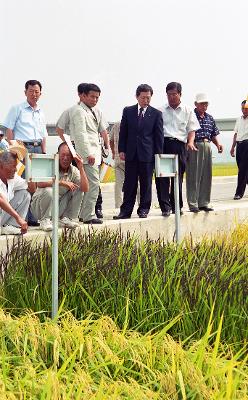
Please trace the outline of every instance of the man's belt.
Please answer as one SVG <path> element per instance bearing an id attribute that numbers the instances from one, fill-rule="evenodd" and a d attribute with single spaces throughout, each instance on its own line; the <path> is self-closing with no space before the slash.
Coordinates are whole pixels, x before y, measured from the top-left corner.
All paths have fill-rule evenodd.
<path id="1" fill-rule="evenodd" d="M 206 138 L 199 138 L 197 139 L 196 137 L 195 141 L 196 143 L 199 142 L 210 142 L 210 139 L 205 137 Z"/>
<path id="2" fill-rule="evenodd" d="M 27 145 L 31 145 L 35 147 L 40 146 L 41 146 L 41 143 L 43 142 L 39 141 L 34 141 L 26 142 L 26 141 L 22 143 L 26 146 Z"/>

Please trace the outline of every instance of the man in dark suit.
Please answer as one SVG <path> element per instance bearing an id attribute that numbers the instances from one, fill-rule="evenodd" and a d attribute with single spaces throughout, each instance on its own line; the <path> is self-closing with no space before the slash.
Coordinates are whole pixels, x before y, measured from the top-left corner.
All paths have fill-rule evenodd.
<path id="1" fill-rule="evenodd" d="M 125 161 L 125 167 L 124 196 L 123 203 L 120 208 L 120 213 L 113 219 L 123 219 L 130 218 L 134 207 L 137 191 L 138 179 L 140 183 L 140 203 L 137 212 L 140 218 L 146 218 L 151 206 L 152 190 L 152 178 L 154 166 L 154 154 L 162 154 L 164 137 L 163 132 L 163 124 L 162 113 L 149 105 L 154 90 L 147 84 L 143 84 L 138 86 L 136 93 L 138 104 L 124 108 L 120 127 L 119 144 L 118 148 L 120 159 Z"/>

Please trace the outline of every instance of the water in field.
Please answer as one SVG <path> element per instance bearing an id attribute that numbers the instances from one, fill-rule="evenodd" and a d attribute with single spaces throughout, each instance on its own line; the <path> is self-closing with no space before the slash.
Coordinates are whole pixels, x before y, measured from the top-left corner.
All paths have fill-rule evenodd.
<path id="1" fill-rule="evenodd" d="M 213 163 L 236 163 L 235 158 L 231 157 L 230 153 L 230 149 L 232 145 L 233 137 L 234 133 L 231 131 L 223 131 L 218 135 L 218 139 L 220 143 L 224 146 L 224 150 L 222 154 L 219 154 L 215 145 L 213 144 L 212 143 L 213 159 Z"/>

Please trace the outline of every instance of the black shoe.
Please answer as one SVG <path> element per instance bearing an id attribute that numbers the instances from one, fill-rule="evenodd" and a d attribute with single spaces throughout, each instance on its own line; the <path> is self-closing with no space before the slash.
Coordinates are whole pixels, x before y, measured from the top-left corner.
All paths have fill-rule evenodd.
<path id="1" fill-rule="evenodd" d="M 100 219 L 90 219 L 92 220 L 84 221 L 83 220 L 84 224 L 101 224 L 104 222 Z M 80 219 L 79 220 L 81 223 Z"/>
<path id="2" fill-rule="evenodd" d="M 99 219 L 103 218 L 103 214 L 101 209 L 96 209 L 95 211 L 97 218 L 101 218 Z"/>
<path id="3" fill-rule="evenodd" d="M 115 220 L 122 219 L 127 219 L 131 218 L 131 215 L 126 214 L 122 213 L 119 214 L 115 216 L 113 216 L 114 221 Z"/>
<path id="4" fill-rule="evenodd" d="M 232 199 L 236 200 L 240 200 L 242 197 L 242 196 L 235 194 L 234 198 Z"/>
<path id="5" fill-rule="evenodd" d="M 41 224 L 37 221 L 28 221 L 28 226 L 37 227 L 41 226 L 39 225 Z"/>
<path id="6" fill-rule="evenodd" d="M 163 211 L 162 214 L 163 217 L 167 217 L 170 216 L 171 212 L 171 210 L 165 210 L 167 211 Z"/>
<path id="7" fill-rule="evenodd" d="M 147 212 L 143 211 L 142 211 L 138 213 L 139 218 L 147 218 Z"/>
<path id="8" fill-rule="evenodd" d="M 195 213 L 199 213 L 200 211 L 198 207 L 192 207 L 188 210 L 191 212 Z"/>
<path id="9" fill-rule="evenodd" d="M 199 207 L 199 210 L 207 212 L 214 211 L 214 209 L 210 207 L 204 206 L 203 207 Z"/>

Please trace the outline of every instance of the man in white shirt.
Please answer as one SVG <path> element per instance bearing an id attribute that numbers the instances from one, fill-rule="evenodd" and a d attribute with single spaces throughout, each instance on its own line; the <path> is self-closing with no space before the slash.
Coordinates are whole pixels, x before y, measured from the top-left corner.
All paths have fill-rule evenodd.
<path id="1" fill-rule="evenodd" d="M 182 87 L 180 83 L 176 82 L 170 82 L 166 88 L 168 104 L 159 109 L 162 111 L 164 135 L 164 145 L 163 154 L 178 154 L 179 176 L 179 198 L 180 210 L 183 206 L 182 189 L 183 175 L 184 175 L 186 164 L 187 149 L 197 151 L 197 150 L 194 144 L 195 132 L 196 129 L 201 129 L 193 110 L 181 102 Z M 175 213 L 174 190 L 174 178 L 156 178 L 156 186 L 158 199 L 162 214 L 165 217 L 169 216 L 171 212 Z"/>
<path id="2" fill-rule="evenodd" d="M 19 234 L 27 232 L 27 223 L 25 220 L 30 202 L 30 195 L 28 191 L 28 186 L 25 180 L 20 177 L 16 174 L 17 159 L 17 155 L 8 151 L 0 152 L 0 194 L 1 198 L 0 205 L 0 218 L 1 234 Z"/>
<path id="3" fill-rule="evenodd" d="M 234 198 L 234 200 L 239 200 L 243 197 L 246 187 L 248 180 L 248 103 L 245 99 L 241 104 L 242 113 L 243 115 L 236 120 L 234 131 L 233 143 L 230 152 L 231 156 L 234 157 L 235 155 L 235 146 L 236 148 L 236 160 L 238 167 L 238 179 L 236 191 Z"/>

